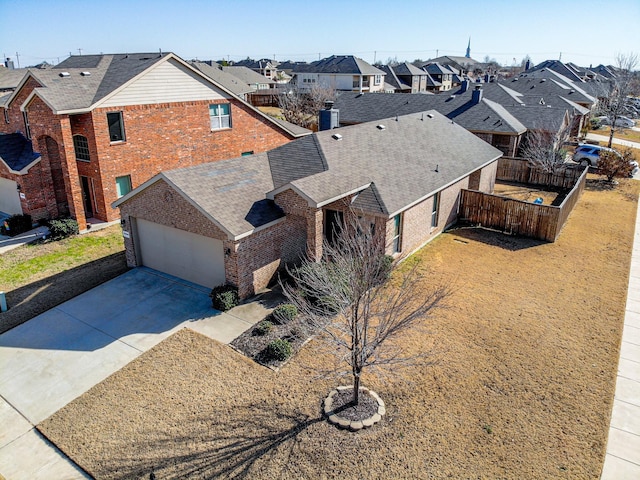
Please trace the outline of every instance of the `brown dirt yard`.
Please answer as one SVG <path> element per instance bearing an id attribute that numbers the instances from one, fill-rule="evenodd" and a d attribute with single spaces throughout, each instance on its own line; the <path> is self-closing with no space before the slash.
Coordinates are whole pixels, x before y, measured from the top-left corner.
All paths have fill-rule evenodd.
<path id="1" fill-rule="evenodd" d="M 40 424 L 37 428 L 71 458 L 98 479 L 148 478 L 153 469 L 158 479 L 198 478 L 313 479 L 469 478 L 480 479 L 598 479 L 601 471 L 614 391 L 640 182 L 624 180 L 612 191 L 592 178 L 557 242 L 551 244 L 475 229 L 459 229 L 443 234 L 414 255 L 429 280 L 451 282 L 455 290 L 448 309 L 428 323 L 429 334 L 409 335 L 397 343 L 409 352 L 432 352 L 433 365 L 404 370 L 385 380 L 369 375 L 362 382 L 378 392 L 387 405 L 387 414 L 378 426 L 355 433 L 340 430 L 326 423 L 320 414 L 321 402 L 333 386 L 350 380 L 318 379 L 312 368 L 329 363 L 312 340 L 278 373 L 258 365 L 232 349 L 188 330 L 181 330 Z"/>

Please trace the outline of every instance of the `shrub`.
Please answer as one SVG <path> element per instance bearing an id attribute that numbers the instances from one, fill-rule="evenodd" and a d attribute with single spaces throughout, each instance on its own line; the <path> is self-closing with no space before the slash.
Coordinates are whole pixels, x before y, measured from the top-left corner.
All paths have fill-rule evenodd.
<path id="1" fill-rule="evenodd" d="M 8 218 L 3 224 L 1 228 L 2 234 L 6 235 L 13 236 L 29 231 L 32 227 L 32 220 L 30 214 L 15 214 Z"/>
<path id="2" fill-rule="evenodd" d="M 267 359 L 271 359 L 281 361 L 283 361 L 290 357 L 292 353 L 292 348 L 290 343 L 286 340 L 280 339 L 276 339 L 269 343 L 266 347 L 265 352 Z"/>
<path id="3" fill-rule="evenodd" d="M 257 324 L 254 330 L 254 334 L 256 335 L 263 336 L 267 334 L 273 329 L 273 325 L 271 322 L 267 320 L 263 320 Z"/>
<path id="4" fill-rule="evenodd" d="M 278 306 L 274 309 L 271 316 L 274 321 L 279 324 L 283 324 L 287 323 L 295 318 L 298 314 L 298 310 L 296 306 L 292 304 L 285 303 Z"/>
<path id="5" fill-rule="evenodd" d="M 75 235 L 79 234 L 79 227 L 77 221 L 73 219 L 69 218 L 63 218 L 59 219 L 55 219 L 48 222 L 48 226 L 50 234 L 51 239 L 58 240 L 66 238 Z"/>
<path id="6" fill-rule="evenodd" d="M 222 285 L 220 286 L 214 287 L 209 295 L 212 300 L 212 306 L 216 309 L 225 312 L 238 305 L 239 299 L 237 287 L 230 285 Z"/>

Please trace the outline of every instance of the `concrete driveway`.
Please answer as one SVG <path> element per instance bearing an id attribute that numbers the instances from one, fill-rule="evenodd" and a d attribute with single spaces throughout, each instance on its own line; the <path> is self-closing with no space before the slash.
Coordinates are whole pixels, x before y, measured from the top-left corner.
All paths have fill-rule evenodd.
<path id="1" fill-rule="evenodd" d="M 39 434 L 33 427 L 131 361 L 179 329 L 187 327 L 227 344 L 267 314 L 270 306 L 259 301 L 237 307 L 226 314 L 212 309 L 207 289 L 146 268 L 137 268 L 87 292 L 5 333 L 0 338 L 0 474 L 8 479 L 86 478 L 85 474 Z"/>

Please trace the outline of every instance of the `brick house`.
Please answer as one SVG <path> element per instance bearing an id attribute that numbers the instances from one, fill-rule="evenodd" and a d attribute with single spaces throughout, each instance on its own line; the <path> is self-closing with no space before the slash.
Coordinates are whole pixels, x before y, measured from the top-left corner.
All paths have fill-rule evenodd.
<path id="1" fill-rule="evenodd" d="M 242 297 L 246 297 L 265 287 L 285 264 L 294 263 L 306 254 L 319 259 L 324 238 L 330 241 L 335 226 L 349 208 L 355 210 L 392 255 L 410 254 L 456 221 L 460 190 L 466 188 L 493 192 L 498 158 L 502 156 L 501 152 L 436 112 L 431 110 L 423 115 L 415 114 L 315 133 L 265 153 L 160 173 L 114 203 L 121 211 L 127 259 L 129 266 L 144 265 L 208 287 L 224 283 L 236 284 Z"/>
<path id="2" fill-rule="evenodd" d="M 160 171 L 270 150 L 310 132 L 293 125 L 274 120 L 255 109 L 228 88 L 171 53 L 149 54 L 87 55 L 71 57 L 51 69 L 29 70 L 15 90 L 0 99 L 4 119 L 0 118 L 0 150 L 5 152 L 0 161 L 0 211 L 31 214 L 34 220 L 69 215 L 77 220 L 82 230 L 90 218 L 109 222 L 118 218 L 118 212 L 110 207 L 111 203 Z M 25 166 L 22 151 L 35 151 L 36 160 Z M 14 148 L 8 152 L 1 144 L 11 142 Z M 22 152 L 15 146 L 20 140 Z"/>
<path id="3" fill-rule="evenodd" d="M 380 92 L 385 90 L 385 72 L 354 56 L 347 55 L 333 56 L 306 64 L 300 63 L 293 66 L 294 77 L 292 81 L 301 92 L 309 91 L 315 87 L 327 88 L 338 91 L 365 92 Z"/>

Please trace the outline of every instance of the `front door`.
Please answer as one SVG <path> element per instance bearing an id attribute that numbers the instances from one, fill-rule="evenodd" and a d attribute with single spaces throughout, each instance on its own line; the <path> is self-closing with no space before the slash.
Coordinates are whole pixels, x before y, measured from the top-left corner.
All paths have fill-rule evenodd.
<path id="1" fill-rule="evenodd" d="M 86 219 L 94 217 L 94 200 L 93 181 L 88 177 L 80 176 L 82 189 L 83 207 L 84 205 Z"/>

